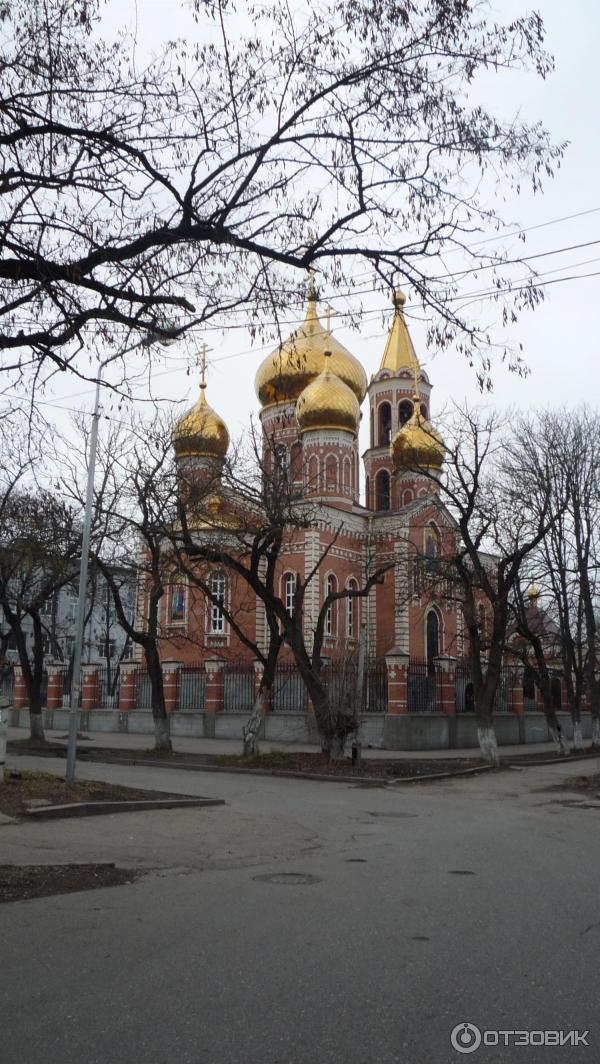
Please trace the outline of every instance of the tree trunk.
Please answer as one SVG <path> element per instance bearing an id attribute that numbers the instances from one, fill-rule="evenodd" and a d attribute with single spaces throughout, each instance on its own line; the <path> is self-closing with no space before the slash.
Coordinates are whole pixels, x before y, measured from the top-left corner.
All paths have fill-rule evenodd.
<path id="1" fill-rule="evenodd" d="M 169 723 L 165 703 L 162 667 L 156 645 L 145 646 L 145 657 L 151 685 L 151 692 L 152 710 L 154 722 L 155 750 L 162 752 L 172 752 L 172 745 L 169 730 Z"/>
<path id="2" fill-rule="evenodd" d="M 541 670 L 539 672 L 539 685 L 542 698 L 543 707 L 550 737 L 557 747 L 559 753 L 567 757 L 571 752 L 567 738 L 561 727 L 557 717 L 552 697 L 552 693 L 550 677 Z"/>
<path id="3" fill-rule="evenodd" d="M 580 718 L 574 717 L 573 720 L 573 749 L 576 751 L 582 751 L 584 747 L 581 722 Z"/>
<path id="4" fill-rule="evenodd" d="M 34 709 L 30 706 L 30 738 L 33 743 L 40 744 L 45 744 L 46 740 L 45 735 L 41 707 Z"/>
<path id="5" fill-rule="evenodd" d="M 258 738 L 260 729 L 267 707 L 270 692 L 266 688 L 261 688 L 257 693 L 251 714 L 246 724 L 243 729 L 243 752 L 244 756 L 255 756 L 259 754 L 259 742 Z"/>
<path id="6" fill-rule="evenodd" d="M 42 709 L 42 703 L 40 685 L 35 683 L 33 679 L 25 675 L 25 680 L 28 698 L 30 725 L 30 738 L 33 743 L 40 744 L 44 744 L 46 741 L 43 722 Z"/>

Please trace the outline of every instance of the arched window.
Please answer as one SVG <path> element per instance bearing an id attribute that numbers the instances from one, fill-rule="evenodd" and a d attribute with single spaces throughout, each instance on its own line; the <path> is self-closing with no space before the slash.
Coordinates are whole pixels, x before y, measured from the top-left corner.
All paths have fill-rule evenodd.
<path id="1" fill-rule="evenodd" d="M 426 654 L 428 662 L 440 655 L 440 625 L 438 615 L 436 611 L 432 609 L 428 612 L 426 620 Z"/>
<path id="2" fill-rule="evenodd" d="M 331 455 L 326 458 L 326 490 L 336 490 L 338 482 L 338 468 L 337 459 Z"/>
<path id="3" fill-rule="evenodd" d="M 441 555 L 441 537 L 435 525 L 431 524 L 427 527 L 425 534 L 425 555 L 429 562 L 439 559 Z"/>
<path id="4" fill-rule="evenodd" d="M 412 489 L 406 489 L 403 494 L 403 505 L 407 505 L 413 501 L 414 495 Z"/>
<path id="5" fill-rule="evenodd" d="M 378 408 L 378 424 L 379 428 L 378 437 L 378 446 L 385 446 L 389 445 L 391 438 L 391 407 L 389 402 L 382 402 Z"/>
<path id="6" fill-rule="evenodd" d="M 390 510 L 390 479 L 389 472 L 384 469 L 378 472 L 375 479 L 375 495 L 376 493 L 375 506 L 376 510 Z"/>
<path id="7" fill-rule="evenodd" d="M 374 411 L 371 407 L 370 418 L 370 444 L 373 448 L 375 444 L 374 435 Z"/>
<path id="8" fill-rule="evenodd" d="M 351 480 L 351 461 L 349 456 L 345 456 L 343 460 L 343 483 L 345 491 L 348 493 L 350 492 Z"/>
<path id="9" fill-rule="evenodd" d="M 407 399 L 400 401 L 398 412 L 398 417 L 400 428 L 411 418 L 413 411 L 413 405 L 411 401 Z"/>
<path id="10" fill-rule="evenodd" d="M 302 446 L 300 442 L 295 442 L 291 448 L 290 457 L 292 479 L 295 483 L 302 480 Z"/>
<path id="11" fill-rule="evenodd" d="M 211 593 L 210 608 L 210 632 L 213 634 L 223 634 L 225 630 L 225 618 L 222 610 L 221 605 L 225 603 L 226 585 L 226 578 L 224 573 L 220 572 L 216 572 L 211 575 L 210 589 Z"/>
<path id="12" fill-rule="evenodd" d="M 317 492 L 319 489 L 319 460 L 318 456 L 314 455 L 309 459 L 308 468 L 307 487 L 310 492 Z"/>
<path id="13" fill-rule="evenodd" d="M 287 572 L 289 573 L 284 574 L 283 582 L 285 610 L 290 617 L 294 617 L 295 607 L 296 581 L 295 574 Z"/>
<path id="14" fill-rule="evenodd" d="M 186 590 L 184 582 L 178 582 L 172 586 L 171 595 L 170 624 L 181 624 L 185 622 L 186 602 Z"/>
<path id="15" fill-rule="evenodd" d="M 425 403 L 421 403 L 420 405 L 420 409 L 421 417 L 426 420 L 427 420 L 428 414 L 428 409 L 426 404 Z"/>
<path id="16" fill-rule="evenodd" d="M 346 634 L 347 638 L 351 639 L 355 638 L 358 625 L 358 598 L 352 597 L 346 598 Z M 352 578 L 347 581 L 347 589 L 351 591 L 357 591 L 358 587 L 357 582 Z"/>
<path id="17" fill-rule="evenodd" d="M 337 629 L 337 599 L 328 606 L 325 619 L 325 635 L 332 637 L 336 635 Z M 330 574 L 326 580 L 325 588 L 326 596 L 337 592 L 337 581 L 334 575 Z"/>

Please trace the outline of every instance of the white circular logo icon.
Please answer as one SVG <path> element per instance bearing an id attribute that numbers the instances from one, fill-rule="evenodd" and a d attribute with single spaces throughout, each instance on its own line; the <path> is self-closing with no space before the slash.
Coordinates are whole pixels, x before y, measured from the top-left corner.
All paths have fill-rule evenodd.
<path id="1" fill-rule="evenodd" d="M 451 1032 L 451 1043 L 453 1048 L 458 1052 L 464 1054 L 470 1054 L 479 1048 L 482 1038 L 479 1028 L 471 1023 L 465 1022 L 457 1025 Z"/>

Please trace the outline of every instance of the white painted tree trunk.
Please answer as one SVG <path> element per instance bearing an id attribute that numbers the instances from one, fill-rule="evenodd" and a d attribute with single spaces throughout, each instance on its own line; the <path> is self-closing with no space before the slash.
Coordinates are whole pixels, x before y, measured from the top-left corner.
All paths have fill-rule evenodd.
<path id="1" fill-rule="evenodd" d="M 592 747 L 596 748 L 600 747 L 600 717 L 592 717 Z"/>
<path id="2" fill-rule="evenodd" d="M 159 751 L 168 752 L 172 752 L 172 745 L 170 736 L 168 720 L 161 717 L 154 717 L 155 750 Z"/>
<path id="3" fill-rule="evenodd" d="M 568 756 L 571 751 L 567 739 L 563 730 L 559 730 L 555 727 L 549 726 L 549 732 L 551 740 L 553 741 L 558 748 L 561 754 Z"/>
<path id="4" fill-rule="evenodd" d="M 495 767 L 499 767 L 499 758 L 496 735 L 492 725 L 487 727 L 478 727 L 478 740 L 481 753 L 483 758 Z"/>
<path id="5" fill-rule="evenodd" d="M 584 749 L 581 721 L 574 722 L 573 733 L 573 749 L 576 751 L 580 751 Z"/>
<path id="6" fill-rule="evenodd" d="M 246 724 L 243 729 L 243 752 L 244 756 L 255 755 L 259 755 L 259 741 L 258 739 L 260 727 L 263 719 L 265 706 L 265 692 L 262 691 L 257 694 L 251 714 Z"/>

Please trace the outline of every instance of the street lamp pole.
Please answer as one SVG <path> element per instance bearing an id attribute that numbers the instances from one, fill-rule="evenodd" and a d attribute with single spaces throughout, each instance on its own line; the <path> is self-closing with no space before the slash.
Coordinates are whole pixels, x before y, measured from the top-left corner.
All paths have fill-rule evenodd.
<path id="1" fill-rule="evenodd" d="M 94 495 L 94 486 L 98 431 L 100 398 L 101 376 L 106 362 L 101 362 L 99 366 L 89 445 L 88 478 L 87 483 L 78 596 L 74 654 L 69 707 L 69 722 L 66 773 L 66 784 L 72 785 L 75 778 L 77 739 L 81 693 L 81 667 L 83 652 L 83 641 L 89 561 L 89 553 Z M 176 337 L 170 337 L 166 331 L 164 335 L 149 334 L 149 336 L 125 351 L 123 355 L 127 354 L 139 347 L 148 347 L 156 341 L 167 347 Z"/>

